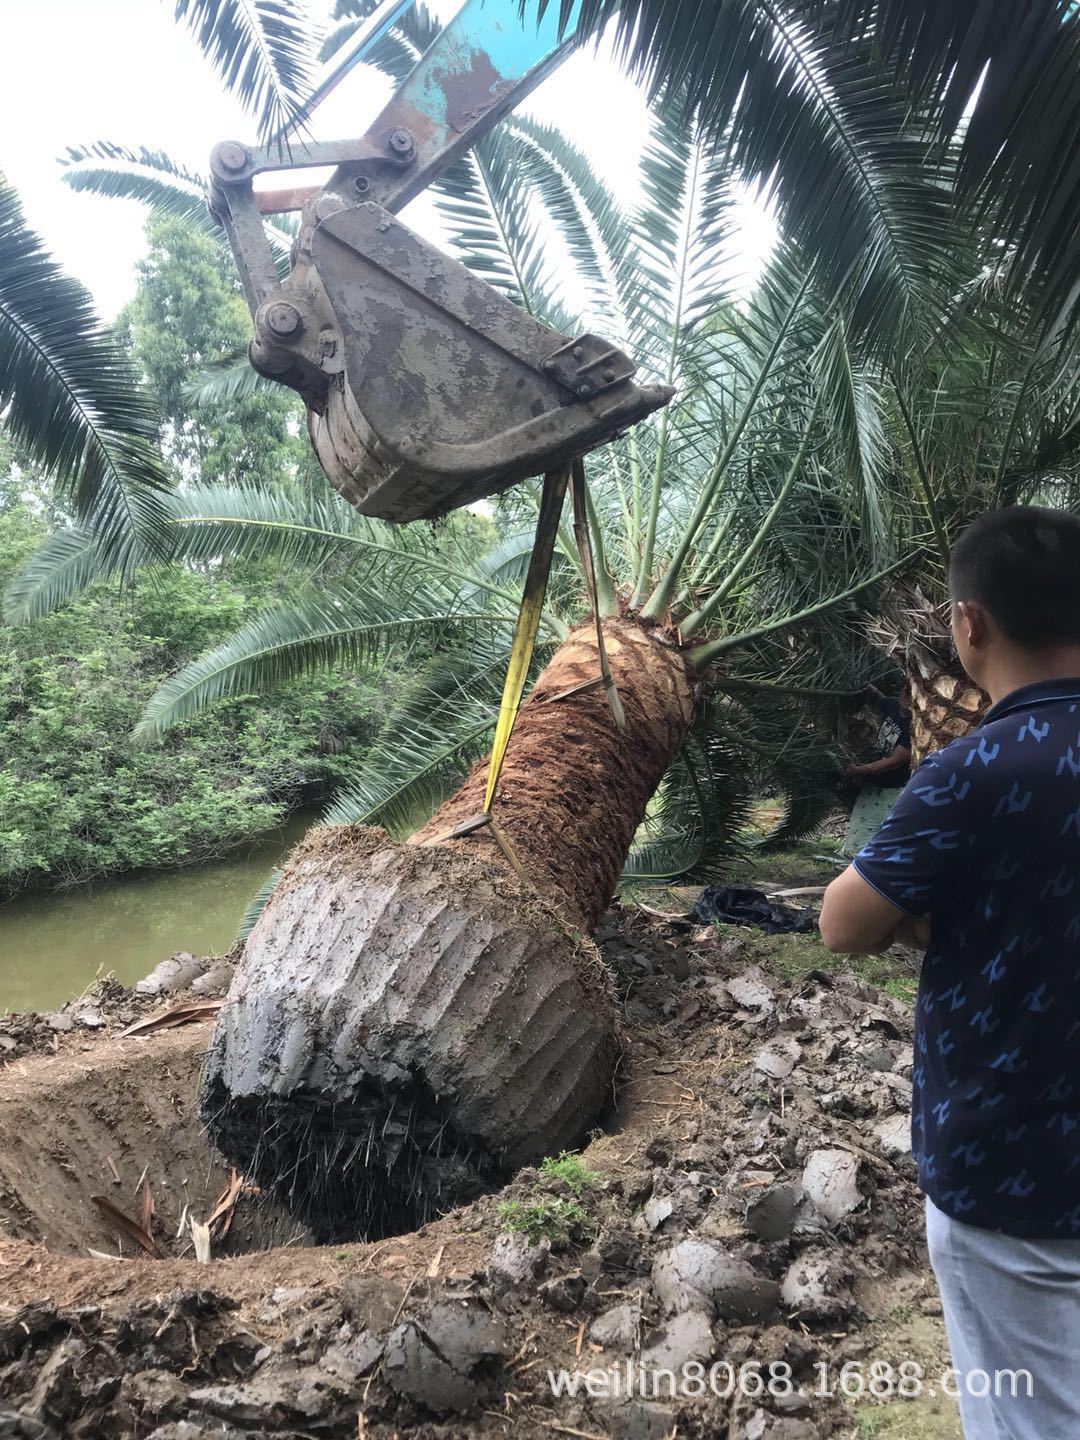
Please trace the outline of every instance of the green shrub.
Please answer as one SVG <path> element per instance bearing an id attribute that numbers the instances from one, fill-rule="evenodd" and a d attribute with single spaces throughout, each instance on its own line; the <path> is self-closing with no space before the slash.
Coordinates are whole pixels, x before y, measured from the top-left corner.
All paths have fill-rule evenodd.
<path id="1" fill-rule="evenodd" d="M 534 1246 L 545 1238 L 555 1247 L 566 1245 L 573 1239 L 582 1237 L 590 1231 L 591 1223 L 588 1214 L 576 1200 L 542 1198 L 534 1201 L 505 1200 L 498 1203 L 497 1211 L 508 1231 L 524 1234 Z"/>

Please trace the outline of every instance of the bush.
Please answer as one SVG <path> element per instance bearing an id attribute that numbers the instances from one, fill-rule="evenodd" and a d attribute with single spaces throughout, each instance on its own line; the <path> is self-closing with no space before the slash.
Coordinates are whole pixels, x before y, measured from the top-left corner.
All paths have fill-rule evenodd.
<path id="1" fill-rule="evenodd" d="M 286 583 L 271 566 L 247 567 L 233 578 L 177 568 L 145 578 L 132 592 L 96 585 L 77 602 L 31 626 L 0 628 L 0 894 L 10 895 L 29 885 L 63 886 L 125 871 L 198 862 L 235 847 L 277 824 L 296 806 L 320 797 L 357 766 L 378 723 L 390 681 L 383 679 L 381 691 L 359 676 L 311 680 L 281 689 L 269 704 L 264 696 L 225 703 L 156 743 L 136 744 L 131 734 L 149 694 L 180 664 L 235 629 Z M 21 505 L 0 512 L 0 586 L 4 585 L 44 537 L 45 525 Z"/>

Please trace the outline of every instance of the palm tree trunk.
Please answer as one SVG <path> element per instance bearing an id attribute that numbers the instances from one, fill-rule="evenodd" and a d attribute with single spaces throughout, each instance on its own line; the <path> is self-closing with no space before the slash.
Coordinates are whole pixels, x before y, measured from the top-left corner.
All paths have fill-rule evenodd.
<path id="1" fill-rule="evenodd" d="M 989 697 L 966 675 L 955 654 L 946 604 L 934 604 L 918 586 L 897 586 L 888 609 L 870 628 L 871 639 L 900 666 L 906 677 L 911 698 L 913 763 L 968 733 L 989 707 Z"/>
<path id="2" fill-rule="evenodd" d="M 681 746 L 692 717 L 693 702 L 689 670 L 685 655 L 656 630 L 628 620 L 607 620 L 604 625 L 606 650 L 626 715 L 628 733 L 619 733 L 602 689 L 555 699 L 600 675 L 594 626 L 576 629 L 560 647 L 522 707 L 502 771 L 494 807 L 497 822 L 533 884 L 578 925 L 591 931 L 609 904 L 648 801 Z M 483 807 L 487 760 L 477 765 L 460 790 L 412 837 L 411 844 L 430 845 Z M 478 842 L 498 856 L 490 842 L 472 837 L 447 843 L 475 853 Z"/>
<path id="3" fill-rule="evenodd" d="M 912 755 L 915 763 L 934 751 L 969 733 L 990 705 L 989 696 L 970 680 L 955 657 L 934 656 L 923 644 L 913 649 L 905 669 L 910 690 L 912 710 Z"/>
<path id="4" fill-rule="evenodd" d="M 625 619 L 604 622 L 607 648 L 629 730 L 619 733 L 602 689 L 559 696 L 600 673 L 593 627 L 573 631 L 540 677 L 511 737 L 493 812 L 525 875 L 519 877 L 485 830 L 447 842 L 445 832 L 481 811 L 486 765 L 477 766 L 458 793 L 404 846 L 375 830 L 346 826 L 314 830 L 297 849 L 248 940 L 204 1066 L 200 1105 L 214 1141 L 231 1161 L 262 1184 L 271 1186 L 327 1240 L 405 1230 L 489 1186 L 508 1171 L 578 1143 L 607 1102 L 617 1054 L 614 1000 L 599 954 L 586 935 L 606 908 L 649 798 L 683 742 L 694 708 L 690 670 L 683 653 L 657 630 Z"/>

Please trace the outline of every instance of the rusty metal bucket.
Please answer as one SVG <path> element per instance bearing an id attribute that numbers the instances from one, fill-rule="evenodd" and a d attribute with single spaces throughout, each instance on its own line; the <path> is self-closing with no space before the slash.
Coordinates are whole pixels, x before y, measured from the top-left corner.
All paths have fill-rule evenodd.
<path id="1" fill-rule="evenodd" d="M 626 354 L 595 335 L 565 336 L 538 322 L 373 202 L 348 205 L 327 194 L 304 226 L 287 286 L 257 309 L 251 359 L 257 369 L 299 390 L 309 407 L 309 430 L 317 456 L 333 486 L 362 513 L 398 522 L 435 517 L 565 463 L 604 442 L 668 402 L 674 392 L 666 386 L 638 386 L 633 379 L 635 367 Z"/>

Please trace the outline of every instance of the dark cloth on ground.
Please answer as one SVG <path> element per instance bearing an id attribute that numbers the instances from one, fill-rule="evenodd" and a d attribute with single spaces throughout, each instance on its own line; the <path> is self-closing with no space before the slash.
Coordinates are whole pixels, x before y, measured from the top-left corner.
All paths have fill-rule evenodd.
<path id="1" fill-rule="evenodd" d="M 704 890 L 695 905 L 692 914 L 703 923 L 725 923 L 757 928 L 768 934 L 785 933 L 805 933 L 815 930 L 817 923 L 816 913 L 810 910 L 800 910 L 770 901 L 763 892 L 747 887 L 710 886 Z"/>

